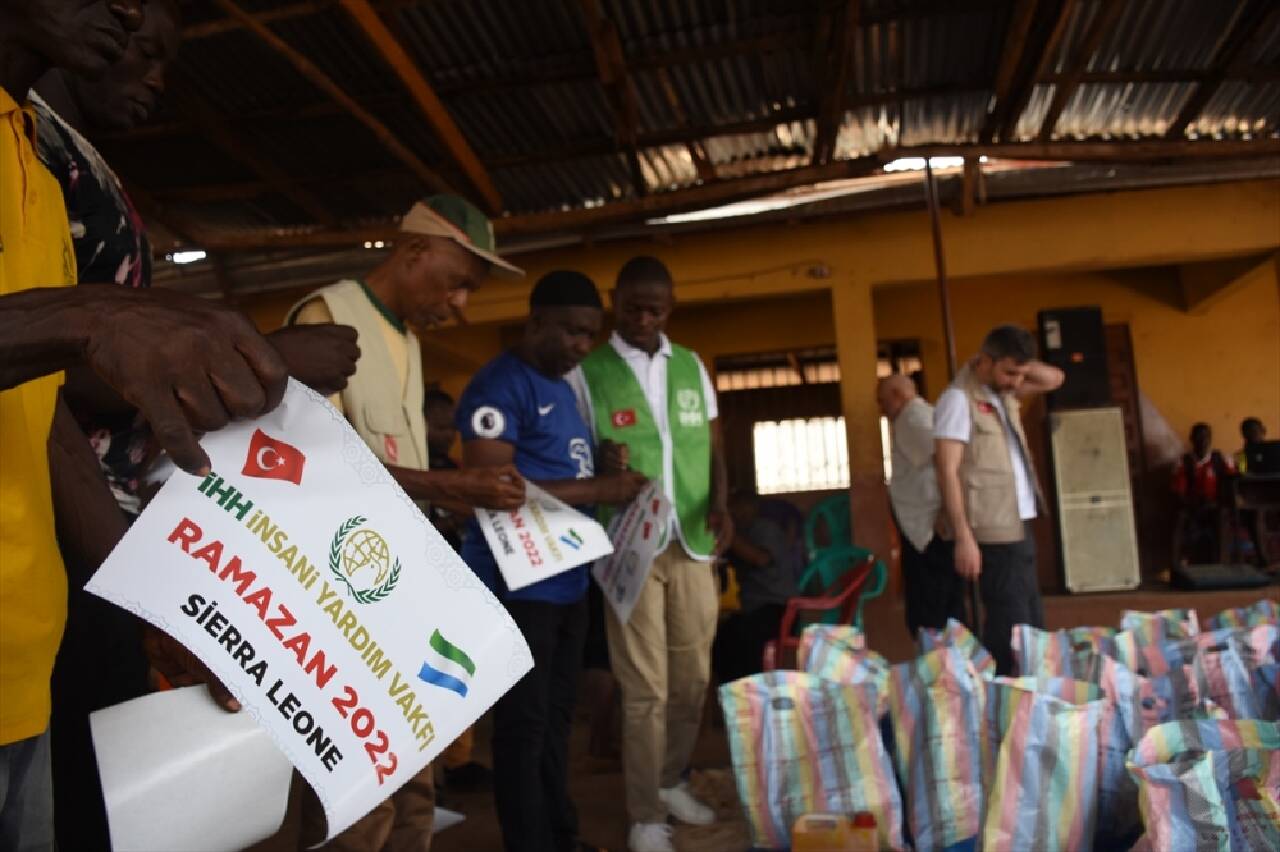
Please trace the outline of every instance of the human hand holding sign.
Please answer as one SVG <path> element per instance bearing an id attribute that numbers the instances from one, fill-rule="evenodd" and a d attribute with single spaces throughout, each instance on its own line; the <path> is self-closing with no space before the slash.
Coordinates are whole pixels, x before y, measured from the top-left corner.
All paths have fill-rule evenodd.
<path id="1" fill-rule="evenodd" d="M 95 288 L 90 307 L 93 321 L 83 320 L 81 332 L 85 360 L 96 373 L 142 413 L 159 443 L 179 467 L 198 476 L 207 472 L 211 463 L 198 441 L 198 433 L 218 430 L 234 419 L 255 418 L 277 407 L 284 393 L 288 372 L 279 354 L 242 314 L 206 300 L 159 290 L 142 292 L 114 286 Z"/>
<path id="2" fill-rule="evenodd" d="M 601 441 L 597 451 L 598 473 L 604 474 L 624 471 L 629 468 L 629 447 L 624 443 L 619 443 L 606 439 Z"/>
<path id="3" fill-rule="evenodd" d="M 350 326 L 331 324 L 288 325 L 267 335 L 267 339 L 277 351 L 287 366 L 290 375 L 322 395 L 329 396 L 346 388 L 349 379 L 355 372 L 361 353 L 357 343 L 357 331 Z"/>

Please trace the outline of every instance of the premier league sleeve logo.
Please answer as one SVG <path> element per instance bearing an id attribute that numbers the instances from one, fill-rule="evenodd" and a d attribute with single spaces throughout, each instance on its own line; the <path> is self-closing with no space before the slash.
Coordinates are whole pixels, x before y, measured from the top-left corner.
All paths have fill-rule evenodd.
<path id="1" fill-rule="evenodd" d="M 472 431 L 478 438 L 495 439 L 501 436 L 505 430 L 505 417 L 500 410 L 492 406 L 481 406 L 474 411 L 471 420 Z"/>

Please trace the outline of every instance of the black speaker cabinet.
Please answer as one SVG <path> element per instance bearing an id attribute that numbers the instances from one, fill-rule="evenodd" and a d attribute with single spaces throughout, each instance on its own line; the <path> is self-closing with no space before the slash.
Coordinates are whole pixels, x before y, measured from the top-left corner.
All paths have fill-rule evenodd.
<path id="1" fill-rule="evenodd" d="M 1105 334 L 1101 309 L 1097 307 L 1050 308 L 1039 312 L 1041 359 L 1065 372 L 1065 382 L 1059 390 L 1049 395 L 1048 406 L 1050 410 L 1103 407 L 1111 404 Z"/>

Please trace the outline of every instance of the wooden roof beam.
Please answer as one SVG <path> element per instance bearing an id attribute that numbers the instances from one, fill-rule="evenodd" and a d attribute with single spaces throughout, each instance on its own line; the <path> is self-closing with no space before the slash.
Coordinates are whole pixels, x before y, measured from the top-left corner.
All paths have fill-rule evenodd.
<path id="1" fill-rule="evenodd" d="M 648 191 L 637 149 L 639 111 L 638 100 L 616 25 L 607 17 L 599 0 L 581 0 L 583 18 L 593 49 L 599 80 L 604 89 L 614 117 L 615 137 L 618 146 L 625 154 L 630 168 L 634 190 L 637 196 L 645 196 Z"/>
<path id="2" fill-rule="evenodd" d="M 993 86 L 994 99 L 979 136 L 981 142 L 986 143 L 992 140 L 996 131 L 1001 125 L 1008 110 L 1017 73 L 1022 62 L 1037 9 L 1039 0 L 1017 0 L 1006 31 L 999 65 Z"/>
<path id="3" fill-rule="evenodd" d="M 815 52 L 817 60 L 823 63 L 826 72 L 818 75 L 821 104 L 814 141 L 811 165 L 825 164 L 832 160 L 847 101 L 846 92 L 848 85 L 852 60 L 856 52 L 856 42 L 861 6 L 860 0 L 846 0 L 841 7 L 832 11 L 828 17 L 829 26 L 825 28 L 828 34 L 826 45 Z"/>
<path id="4" fill-rule="evenodd" d="M 1242 72 L 1247 66 L 1248 49 L 1261 34 L 1272 32 L 1280 22 L 1280 4 L 1274 0 L 1255 0 L 1243 7 L 1223 42 L 1213 63 L 1213 70 L 1191 95 L 1165 134 L 1169 139 L 1184 138 L 1187 129 L 1199 116 L 1223 82 L 1230 76 Z"/>
<path id="5" fill-rule="evenodd" d="M 1062 79 L 1055 84 L 1052 101 L 1043 121 L 1038 137 L 1041 142 L 1049 142 L 1061 115 L 1077 88 L 1083 75 L 1105 36 L 1111 32 L 1120 14 L 1127 6 L 1122 0 L 1104 0 L 1098 8 L 1090 25 Z"/>
<path id="6" fill-rule="evenodd" d="M 368 128 L 382 145 L 408 168 L 423 183 L 436 191 L 455 192 L 454 188 L 411 150 L 382 122 L 359 103 L 305 56 L 278 36 L 254 16 L 244 10 L 233 0 L 211 0 L 214 4 L 239 22 L 292 64 L 301 75 L 340 105 L 350 115 Z"/>
<path id="7" fill-rule="evenodd" d="M 667 69 L 663 67 L 657 70 L 656 75 L 678 126 L 689 127 L 690 121 Z M 702 140 L 691 138 L 684 143 L 700 180 L 707 181 L 717 179 L 716 170 L 710 159 Z"/>
<path id="8" fill-rule="evenodd" d="M 179 68 L 175 68 L 170 73 L 174 94 L 173 102 L 177 110 L 189 118 L 203 137 L 231 158 L 246 167 L 260 178 L 273 191 L 287 199 L 317 222 L 333 228 L 336 224 L 336 219 L 326 205 L 313 193 L 301 186 L 272 160 L 255 152 L 246 144 L 244 135 L 229 131 L 212 106 L 196 93 Z"/>
<path id="9" fill-rule="evenodd" d="M 488 172 L 416 63 L 388 27 L 368 0 L 340 0 L 341 4 L 403 84 L 437 137 L 480 196 L 484 206 L 492 216 L 503 211 L 503 202 Z"/>
<path id="10" fill-rule="evenodd" d="M 1204 142 L 1160 139 L 1147 142 L 1092 142 L 1012 143 L 914 146 L 883 150 L 869 157 L 710 182 L 695 186 L 607 204 L 593 208 L 509 216 L 494 220 L 495 231 L 502 236 L 527 235 L 580 230 L 717 205 L 778 192 L 799 186 L 858 177 L 875 172 L 882 164 L 895 158 L 953 156 L 976 158 L 983 155 L 1006 159 L 1090 162 L 1147 162 L 1162 160 L 1263 157 L 1280 155 L 1280 139 Z M 368 240 L 394 239 L 395 225 L 390 223 L 349 230 L 284 231 L 223 234 L 205 241 L 207 248 L 221 250 L 253 250 L 353 246 Z"/>
<path id="11" fill-rule="evenodd" d="M 1005 114 L 1000 127 L 999 136 L 1002 141 L 1011 141 L 1019 120 L 1027 106 L 1037 84 L 1052 65 L 1057 49 L 1066 33 L 1070 22 L 1079 4 L 1079 0 L 1062 0 L 1052 26 L 1042 44 L 1037 45 L 1036 50 L 1031 55 L 1033 62 L 1030 72 L 1023 80 L 1010 102 L 1010 108 Z"/>
<path id="12" fill-rule="evenodd" d="M 591 227 L 651 217 L 720 204 L 777 192 L 797 186 L 860 176 L 876 170 L 881 166 L 881 158 L 872 156 L 855 160 L 843 160 L 817 167 L 810 166 L 751 176 L 713 181 L 699 185 L 610 203 L 594 208 L 507 216 L 494 221 L 495 232 L 503 237 Z M 225 235 L 210 245 L 225 250 L 245 250 L 284 247 L 307 247 L 357 244 L 366 240 L 389 239 L 394 235 L 394 224 L 346 231 L 326 231 Z"/>

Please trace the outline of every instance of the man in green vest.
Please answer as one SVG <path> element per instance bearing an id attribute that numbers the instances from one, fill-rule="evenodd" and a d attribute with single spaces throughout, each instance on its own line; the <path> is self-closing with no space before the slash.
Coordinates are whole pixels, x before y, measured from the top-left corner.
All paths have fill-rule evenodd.
<path id="1" fill-rule="evenodd" d="M 623 730 L 626 800 L 631 826 L 628 842 L 632 852 L 666 852 L 673 849 L 667 816 L 701 826 L 715 821 L 712 810 L 692 796 L 682 779 L 700 727 L 701 711 L 710 677 L 710 652 L 716 624 L 718 597 L 711 563 L 732 538 L 732 524 L 727 508 L 726 474 L 713 385 L 697 354 L 670 342 L 663 331 L 674 304 L 673 281 L 665 265 L 655 258 L 640 255 L 624 264 L 612 295 L 616 328 L 609 341 L 594 351 L 568 377 L 597 445 L 606 440 L 625 446 L 631 468 L 661 482 L 673 508 L 668 546 L 656 559 L 627 623 L 620 622 L 609 607 L 606 622 L 612 665 L 623 695 Z"/>
<path id="2" fill-rule="evenodd" d="M 479 210 L 458 196 L 436 195 L 415 204 L 401 221 L 400 234 L 389 255 L 363 279 L 341 281 L 310 294 L 290 313 L 290 322 L 304 324 L 337 322 L 357 328 L 361 353 L 355 372 L 342 392 L 331 399 L 408 495 L 467 515 L 476 507 L 511 511 L 524 503 L 524 481 L 513 465 L 430 471 L 421 354 L 415 328 L 430 329 L 462 314 L 469 294 L 491 275 L 523 276 L 523 272 L 496 255 L 491 224 Z M 331 852 L 426 852 L 430 846 L 435 802 L 433 772 L 430 764 L 388 799 L 324 847 Z M 304 798 L 302 846 L 316 841 L 325 821 L 322 810 L 313 797 Z"/>

